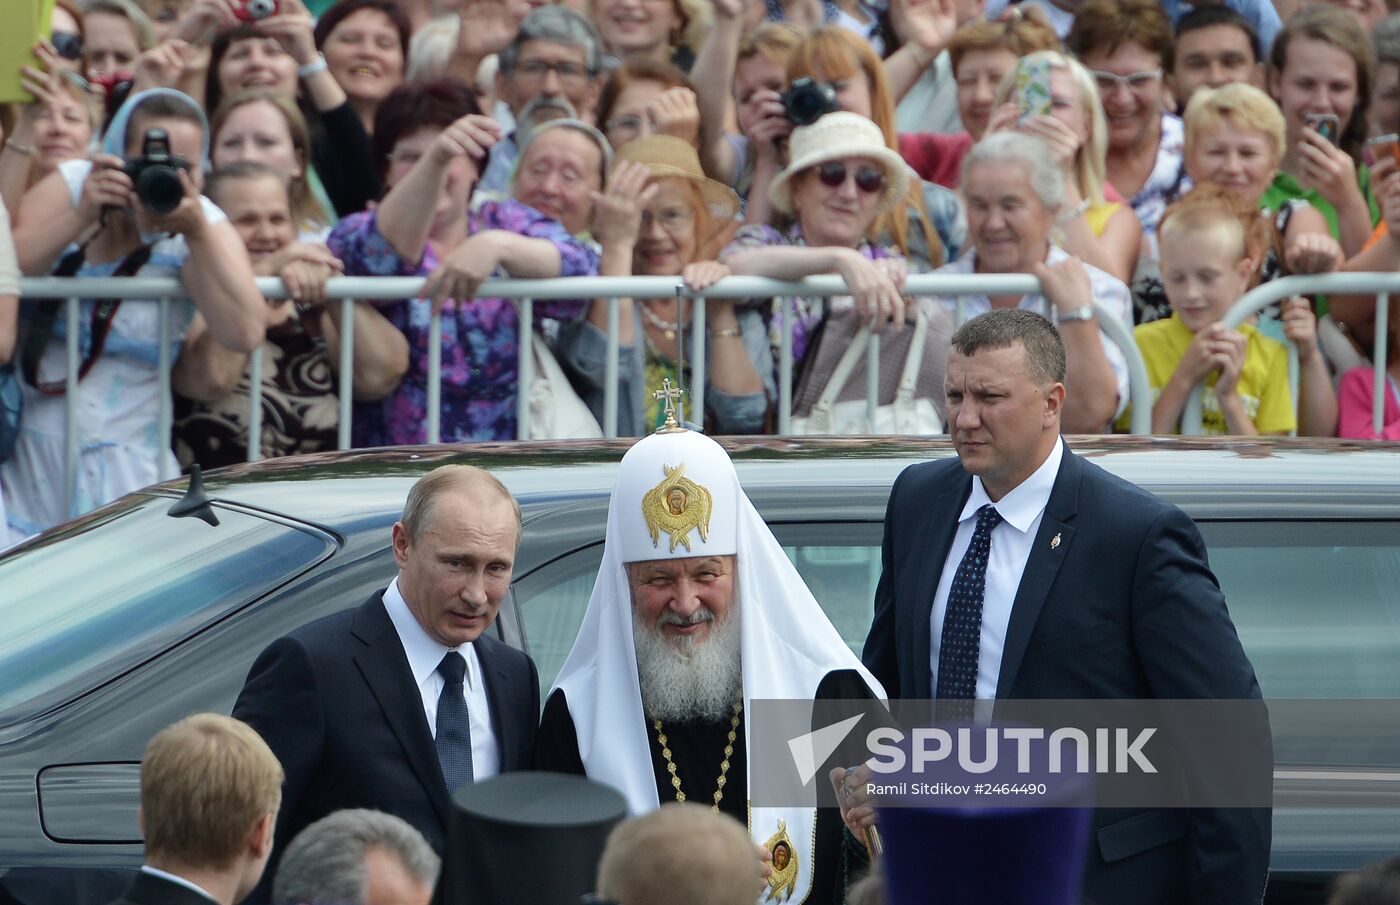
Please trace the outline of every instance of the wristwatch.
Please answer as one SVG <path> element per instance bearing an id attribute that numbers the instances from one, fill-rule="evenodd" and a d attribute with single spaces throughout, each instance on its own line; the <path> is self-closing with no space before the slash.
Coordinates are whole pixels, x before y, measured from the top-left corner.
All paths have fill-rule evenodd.
<path id="1" fill-rule="evenodd" d="M 1086 304 L 1080 307 L 1067 312 L 1058 312 L 1057 319 L 1059 323 L 1086 321 L 1092 320 L 1095 316 L 1095 307 L 1091 304 Z"/>

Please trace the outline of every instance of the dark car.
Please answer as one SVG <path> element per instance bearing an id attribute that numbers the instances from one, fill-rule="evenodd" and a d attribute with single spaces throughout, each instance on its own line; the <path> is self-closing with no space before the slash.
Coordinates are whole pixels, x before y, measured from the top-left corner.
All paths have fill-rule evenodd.
<path id="1" fill-rule="evenodd" d="M 444 447 L 328 454 L 229 468 L 206 479 L 216 525 L 169 513 L 186 488 L 182 480 L 131 495 L 0 556 L 0 870 L 17 869 L 0 887 L 35 868 L 91 871 L 140 863 L 136 813 L 139 762 L 146 742 L 160 728 L 195 711 L 229 711 L 254 657 L 271 641 L 310 620 L 358 604 L 393 577 L 389 535 L 412 481 L 433 466 L 468 461 L 495 471 L 520 499 L 526 524 L 511 594 L 493 631 L 534 656 L 546 691 L 574 640 L 600 562 L 608 496 L 625 441 Z M 1267 698 L 1400 700 L 1400 446 L 1324 441 L 1213 441 L 1096 438 L 1074 442 L 1075 451 L 1179 504 L 1196 519 Z M 915 461 L 954 454 L 947 441 L 769 440 L 727 441 L 748 492 L 852 649 L 859 652 L 870 622 L 885 504 L 894 476 Z M 1315 743 L 1277 739 L 1279 786 L 1317 778 L 1354 787 L 1364 808 L 1277 808 L 1269 902 L 1316 902 L 1331 875 L 1400 852 L 1399 758 Z"/>

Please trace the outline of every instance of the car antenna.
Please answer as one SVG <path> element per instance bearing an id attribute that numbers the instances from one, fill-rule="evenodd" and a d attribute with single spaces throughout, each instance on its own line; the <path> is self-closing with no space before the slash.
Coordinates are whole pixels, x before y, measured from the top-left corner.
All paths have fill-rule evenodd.
<path id="1" fill-rule="evenodd" d="M 204 489 L 200 464 L 195 464 L 191 467 L 189 484 L 185 494 L 168 511 L 168 515 L 173 518 L 197 517 L 215 528 L 221 524 Z"/>

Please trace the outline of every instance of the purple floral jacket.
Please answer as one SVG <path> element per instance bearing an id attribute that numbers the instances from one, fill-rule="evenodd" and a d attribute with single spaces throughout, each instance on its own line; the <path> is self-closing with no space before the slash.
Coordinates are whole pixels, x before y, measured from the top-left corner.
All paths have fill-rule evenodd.
<path id="1" fill-rule="evenodd" d="M 443 442 L 516 439 L 519 338 L 516 304 L 499 298 L 483 298 L 462 302 L 449 302 L 442 313 L 441 438 Z M 383 400 L 354 403 L 351 443 L 355 448 L 426 443 L 428 344 L 431 305 L 428 300 L 415 298 L 378 303 L 378 310 L 409 339 L 410 365 L 398 387 Z M 380 231 L 373 210 L 343 218 L 327 239 L 328 248 L 344 263 L 346 276 L 427 276 L 438 264 L 437 252 L 429 245 L 418 263 L 402 260 Z M 561 254 L 560 276 L 596 275 L 599 256 L 592 246 L 572 236 L 556 221 L 519 202 L 507 199 L 483 204 L 469 215 L 469 235 L 493 228 L 551 241 Z M 540 301 L 534 307 L 536 329 L 543 319 L 568 320 L 582 315 L 587 302 L 583 300 Z"/>

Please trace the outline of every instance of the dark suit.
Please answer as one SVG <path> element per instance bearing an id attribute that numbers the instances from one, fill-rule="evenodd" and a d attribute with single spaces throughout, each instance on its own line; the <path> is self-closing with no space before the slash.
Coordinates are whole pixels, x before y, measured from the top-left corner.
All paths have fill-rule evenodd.
<path id="1" fill-rule="evenodd" d="M 359 607 L 312 622 L 269 646 L 255 661 L 232 713 L 256 728 L 282 763 L 286 777 L 273 858 L 251 902 L 263 902 L 282 849 L 303 827 L 335 811 L 347 808 L 371 808 L 397 815 L 417 828 L 439 854 L 444 848 L 450 801 L 419 690 L 414 681 L 406 654 L 379 592 Z M 485 681 L 493 730 L 499 745 L 501 772 L 532 769 L 539 708 L 538 676 L 531 658 L 484 633 L 474 644 Z"/>
<path id="2" fill-rule="evenodd" d="M 214 900 L 190 889 L 158 876 L 142 872 L 135 877 L 121 898 L 114 901 L 110 905 L 211 905 Z"/>
<path id="3" fill-rule="evenodd" d="M 1056 699 L 1259 699 L 1260 690 L 1207 561 L 1204 543 L 1193 522 L 1180 509 L 1078 457 L 1067 447 L 1015 597 L 1005 640 L 996 693 L 997 698 Z M 1085 880 L 1085 900 L 1103 905 L 1195 902 L 1239 905 L 1260 900 L 1267 874 L 1271 830 L 1268 810 L 1118 810 L 1096 812 Z M 881 578 L 863 660 L 893 698 L 929 698 L 933 692 L 930 659 L 932 605 L 973 480 L 957 458 L 911 466 L 896 480 L 886 514 Z"/>

